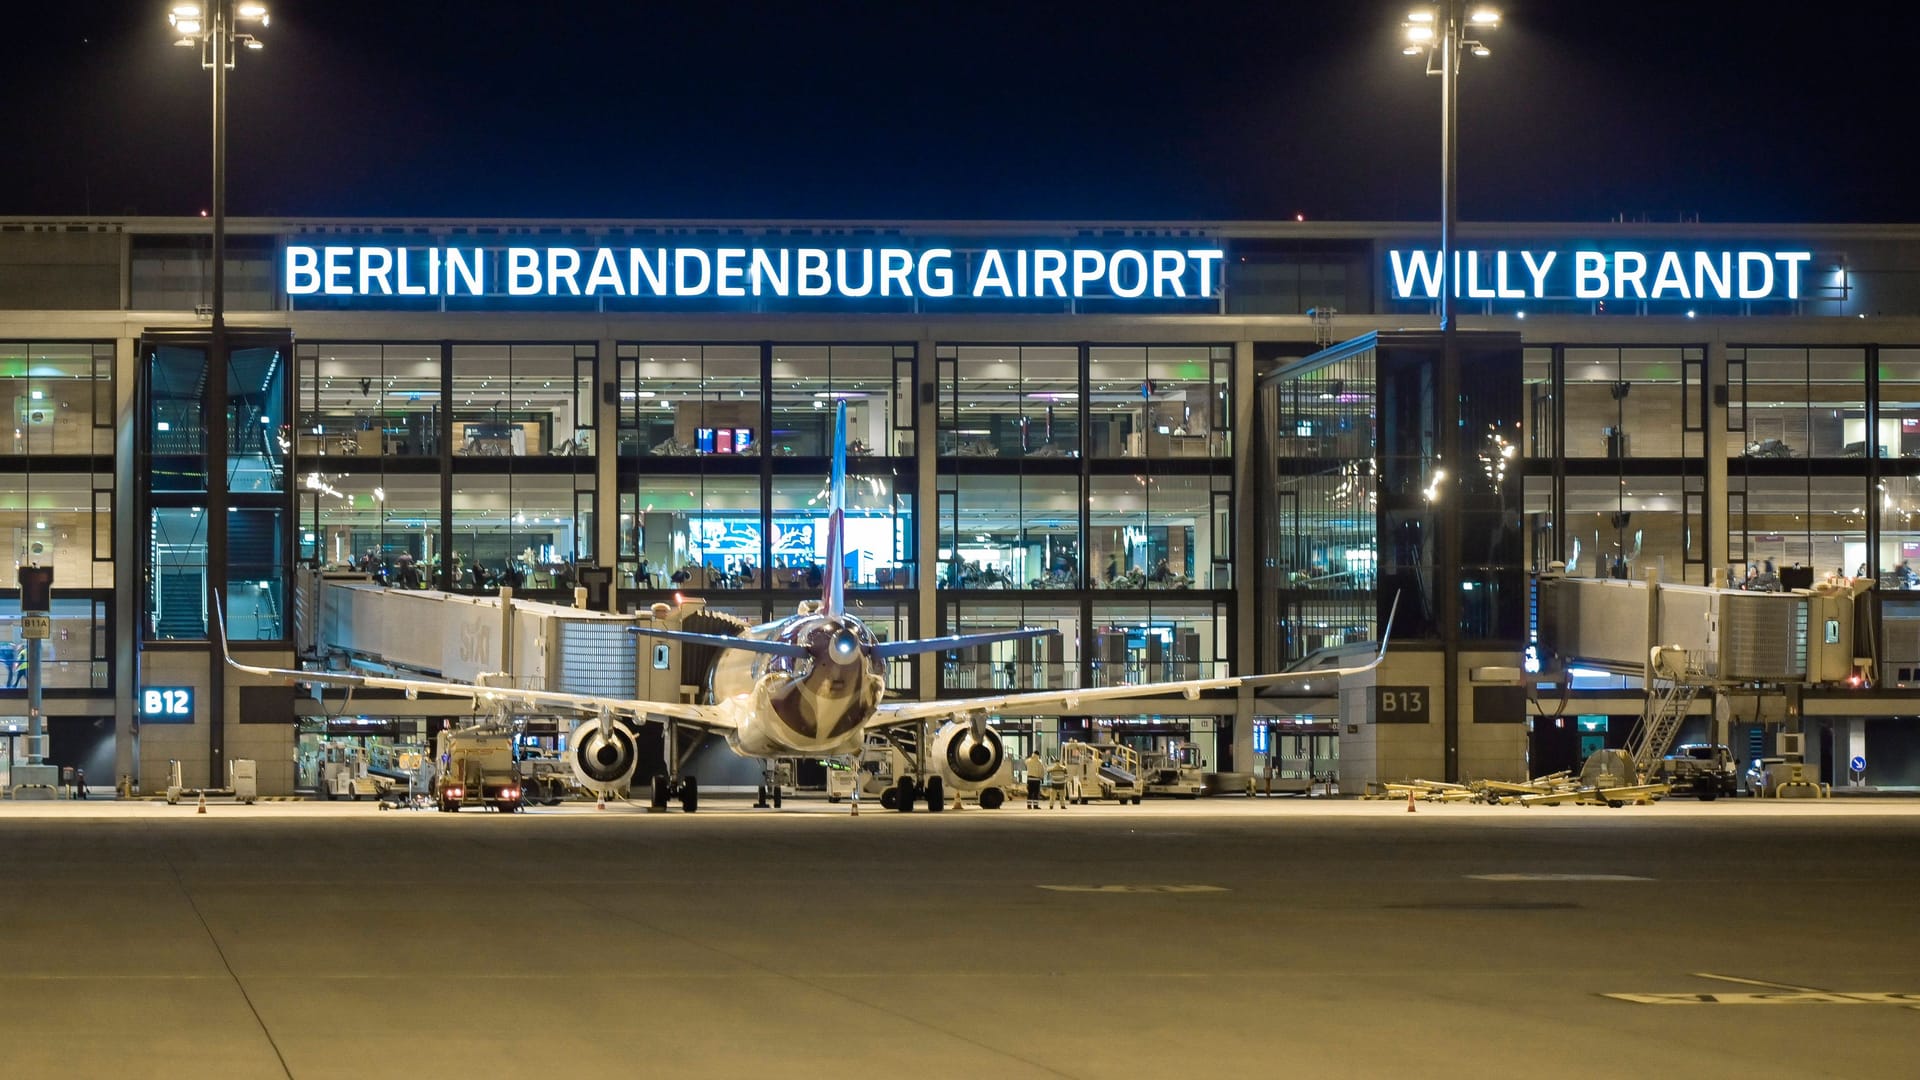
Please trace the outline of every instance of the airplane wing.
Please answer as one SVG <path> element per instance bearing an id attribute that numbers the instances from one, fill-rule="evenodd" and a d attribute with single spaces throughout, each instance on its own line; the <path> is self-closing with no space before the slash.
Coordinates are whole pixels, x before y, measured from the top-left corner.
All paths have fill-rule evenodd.
<path id="1" fill-rule="evenodd" d="M 572 712 L 587 715 L 614 714 L 642 721 L 656 715 L 718 731 L 736 726 L 714 707 L 672 702 L 660 702 L 553 691 L 531 690 L 452 681 L 266 667 L 239 663 L 228 648 L 223 615 L 216 606 L 221 648 L 226 665 L 233 670 L 285 684 L 303 683 L 402 691 L 411 695 L 426 695 L 470 700 L 477 706 L 499 706 L 534 711 Z"/>
<path id="2" fill-rule="evenodd" d="M 1195 701 L 1203 691 L 1274 685 L 1297 680 L 1324 679 L 1359 674 L 1376 668 L 1384 659 L 1398 602 L 1396 595 L 1378 650 L 1369 662 L 1356 666 L 1269 674 L 1018 693 L 926 701 L 883 702 L 866 727 L 880 728 L 927 719 L 1006 710 L 1019 710 L 1061 706 L 1072 710 L 1085 703 L 1176 695 Z"/>
<path id="3" fill-rule="evenodd" d="M 1000 694 L 963 698 L 882 703 L 869 727 L 883 727 L 898 723 L 977 712 L 1032 709 L 1058 705 L 1072 710 L 1086 703 L 1177 695 L 1195 701 L 1203 691 L 1270 685 L 1298 679 L 1323 679 L 1361 673 L 1377 667 L 1383 657 L 1377 656 L 1365 665 L 1341 668 L 1325 668 L 1283 674 L 1128 684 L 1093 688 Z"/>

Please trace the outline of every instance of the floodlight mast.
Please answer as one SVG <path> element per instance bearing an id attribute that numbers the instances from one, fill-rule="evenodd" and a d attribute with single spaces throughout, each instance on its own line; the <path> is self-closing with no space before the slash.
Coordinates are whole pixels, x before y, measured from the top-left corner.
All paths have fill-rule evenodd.
<path id="1" fill-rule="evenodd" d="M 1469 11 L 1464 0 L 1445 0 L 1411 9 L 1403 25 L 1406 42 L 1403 55 L 1427 55 L 1426 71 L 1442 79 L 1442 208 L 1438 278 L 1439 286 L 1440 328 L 1451 332 L 1455 321 L 1456 291 L 1453 267 L 1458 228 L 1457 188 L 1458 110 L 1458 77 L 1461 58 L 1467 52 L 1484 59 L 1491 51 L 1480 41 L 1466 36 L 1498 28 L 1501 16 L 1496 9 L 1478 4 Z"/>
<path id="2" fill-rule="evenodd" d="M 263 46 L 251 29 L 268 27 L 271 18 L 265 5 L 254 0 L 211 0 L 208 4 L 184 0 L 170 5 L 166 20 L 176 35 L 175 47 L 199 47 L 202 68 L 212 75 L 211 298 L 207 358 L 208 372 L 203 439 L 210 462 L 223 462 L 229 446 L 226 387 L 229 365 L 225 316 L 226 166 L 228 72 L 235 67 L 239 45 L 255 51 Z M 208 698 L 213 704 L 209 726 L 209 785 L 219 784 L 224 763 L 225 667 L 217 652 L 209 651 Z M 209 555 L 224 558 L 227 547 L 226 514 L 208 513 L 206 547 Z M 218 576 L 207 574 L 204 604 L 217 605 L 223 600 L 214 586 Z M 138 749 L 135 745 L 134 770 L 138 775 Z"/>
<path id="3" fill-rule="evenodd" d="M 1483 44 L 1465 35 L 1495 29 L 1501 20 L 1497 10 L 1477 4 L 1469 13 L 1464 0 L 1443 0 L 1411 8 L 1403 25 L 1407 55 L 1427 54 L 1426 72 L 1442 77 L 1442 199 L 1438 280 L 1441 359 L 1438 374 L 1439 451 L 1427 495 L 1431 503 L 1443 498 L 1448 469 L 1457 477 L 1464 472 L 1455 464 L 1465 459 L 1458 423 L 1462 385 L 1457 335 L 1455 252 L 1457 233 L 1458 72 L 1465 50 L 1481 58 L 1491 54 Z M 1459 779 L 1460 601 L 1458 591 L 1448 587 L 1435 598 L 1443 652 L 1443 744 L 1445 775 L 1450 782 Z M 1438 514 L 1435 554 L 1440 565 L 1458 565 L 1462 546 L 1458 500 Z"/>

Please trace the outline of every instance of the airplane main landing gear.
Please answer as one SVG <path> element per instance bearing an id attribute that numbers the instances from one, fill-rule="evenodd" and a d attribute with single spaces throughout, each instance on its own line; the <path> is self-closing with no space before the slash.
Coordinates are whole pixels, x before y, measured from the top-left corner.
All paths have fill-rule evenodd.
<path id="1" fill-rule="evenodd" d="M 907 814 L 913 811 L 915 801 L 921 792 L 919 786 L 912 777 L 900 777 L 895 786 L 895 800 L 891 808 Z M 885 806 L 885 791 L 881 797 Z"/>
<path id="2" fill-rule="evenodd" d="M 928 777 L 924 787 L 924 796 L 928 812 L 939 812 L 945 808 L 944 799 L 944 787 L 942 779 L 938 776 Z"/>
<path id="3" fill-rule="evenodd" d="M 678 798 L 684 812 L 693 813 L 698 809 L 698 791 L 696 778 L 689 775 L 675 780 L 662 776 L 655 776 L 651 782 L 649 811 L 665 811 L 671 799 Z"/>

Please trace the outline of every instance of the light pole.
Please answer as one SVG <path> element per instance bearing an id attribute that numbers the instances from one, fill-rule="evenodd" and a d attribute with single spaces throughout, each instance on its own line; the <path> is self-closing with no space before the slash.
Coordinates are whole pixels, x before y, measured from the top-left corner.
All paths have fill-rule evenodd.
<path id="1" fill-rule="evenodd" d="M 207 475 L 205 609 L 219 619 L 220 592 L 217 586 L 227 559 L 227 514 L 221 511 L 227 496 L 227 456 L 229 451 L 228 378 L 230 367 L 225 311 L 225 217 L 227 97 L 228 72 L 235 66 L 239 48 L 260 49 L 263 43 L 249 28 L 265 28 L 270 20 L 265 5 L 254 0 L 214 0 L 208 4 L 185 2 L 172 4 L 167 15 L 179 48 L 199 46 L 202 67 L 212 75 L 212 289 L 202 434 L 207 456 Z M 226 713 L 224 649 L 208 649 L 209 750 L 207 786 L 218 786 L 222 780 Z M 137 742 L 134 757 L 138 771 Z"/>
<path id="2" fill-rule="evenodd" d="M 1501 17 L 1496 9 L 1475 4 L 1469 14 L 1465 0 L 1445 0 L 1411 9 L 1403 26 L 1407 42 L 1402 52 L 1407 55 L 1427 55 L 1426 71 L 1442 79 L 1442 208 L 1440 246 L 1440 326 L 1445 333 L 1454 330 L 1455 286 L 1453 245 L 1457 237 L 1458 69 L 1464 53 L 1471 51 L 1476 57 L 1490 56 L 1490 51 L 1481 41 L 1467 38 L 1467 33 L 1482 33 L 1497 28 Z"/>
<path id="3" fill-rule="evenodd" d="M 270 18 L 264 4 L 245 0 L 237 5 L 231 0 L 213 0 L 212 4 L 180 3 L 169 8 L 168 23 L 178 36 L 174 43 L 178 47 L 199 47 L 202 67 L 212 75 L 212 276 L 211 317 L 214 357 L 220 356 L 224 335 L 225 173 L 227 72 L 235 66 L 238 48 L 261 49 L 263 44 L 255 34 L 235 29 L 237 24 L 255 24 L 265 29 Z"/>
<path id="4" fill-rule="evenodd" d="M 1491 54 L 1484 44 L 1465 35 L 1497 28 L 1501 16 L 1493 8 L 1475 5 L 1469 14 L 1465 0 L 1443 0 L 1411 9 L 1404 25 L 1407 55 L 1427 54 L 1426 71 L 1442 79 L 1442 205 L 1439 267 L 1437 277 L 1439 285 L 1441 353 L 1435 407 L 1439 446 L 1428 491 L 1434 557 L 1437 568 L 1461 566 L 1461 498 L 1444 498 L 1445 470 L 1451 470 L 1458 491 L 1467 460 L 1460 433 L 1463 383 L 1456 323 L 1455 243 L 1457 231 L 1458 69 L 1466 50 L 1481 58 Z M 1462 631 L 1460 592 L 1445 577 L 1434 600 L 1442 647 L 1443 760 L 1446 780 L 1457 781 L 1459 772 Z"/>

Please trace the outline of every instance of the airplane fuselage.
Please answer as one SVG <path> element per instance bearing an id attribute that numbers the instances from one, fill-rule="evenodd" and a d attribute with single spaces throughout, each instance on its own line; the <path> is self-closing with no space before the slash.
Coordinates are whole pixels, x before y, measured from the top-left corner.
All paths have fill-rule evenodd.
<path id="1" fill-rule="evenodd" d="M 709 684 L 713 703 L 734 720 L 728 741 L 736 752 L 753 757 L 824 756 L 858 752 L 863 725 L 873 717 L 885 694 L 884 661 L 872 654 L 877 639 L 861 620 L 848 614 L 809 613 L 751 628 L 744 636 L 800 645 L 809 651 L 805 659 L 736 650 L 723 650 L 714 666 Z"/>

